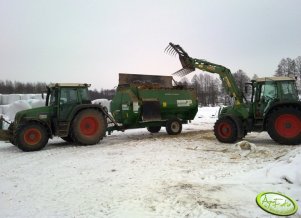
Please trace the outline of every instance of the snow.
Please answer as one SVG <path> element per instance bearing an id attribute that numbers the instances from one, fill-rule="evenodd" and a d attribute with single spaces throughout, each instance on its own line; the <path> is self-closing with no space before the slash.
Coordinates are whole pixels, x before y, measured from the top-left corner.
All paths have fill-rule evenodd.
<path id="1" fill-rule="evenodd" d="M 286 146 L 275 144 L 269 137 L 267 133 L 254 133 L 248 134 L 244 141 L 236 144 L 224 144 L 217 141 L 213 133 L 213 127 L 219 107 L 204 107 L 199 109 L 196 119 L 187 125 L 183 125 L 183 132 L 175 136 L 168 136 L 163 127 L 158 134 L 151 134 L 145 129 L 139 129 L 117 132 L 105 137 L 99 144 L 92 146 L 80 146 L 69 144 L 58 138 L 51 139 L 45 149 L 38 152 L 22 152 L 10 143 L 0 142 L 0 217 L 140 217 L 270 217 L 272 216 L 258 207 L 255 200 L 256 196 L 263 191 L 281 192 L 291 197 L 297 201 L 300 208 L 301 194 L 301 175 L 300 171 L 301 157 L 301 146 Z M 301 209 L 291 217 L 301 217 Z"/>
<path id="2" fill-rule="evenodd" d="M 111 100 L 105 99 L 96 99 L 92 101 L 92 104 L 99 104 L 106 108 L 109 112 L 110 110 L 110 104 Z"/>

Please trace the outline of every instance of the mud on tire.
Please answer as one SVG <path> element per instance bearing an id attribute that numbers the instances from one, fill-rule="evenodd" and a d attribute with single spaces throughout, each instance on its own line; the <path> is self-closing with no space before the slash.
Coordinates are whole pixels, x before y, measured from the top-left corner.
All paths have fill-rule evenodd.
<path id="1" fill-rule="evenodd" d="M 268 133 L 273 140 L 281 144 L 292 145 L 300 144 L 301 142 L 301 113 L 300 109 L 293 107 L 282 107 L 270 112 L 272 113 L 268 116 L 267 123 L 267 129 Z"/>
<path id="2" fill-rule="evenodd" d="M 87 110 L 80 111 L 76 116 L 72 123 L 71 129 L 71 133 L 73 141 L 80 144 L 85 145 L 91 145 L 96 144 L 105 136 L 106 128 L 106 124 L 104 116 L 100 111 L 93 109 L 85 109 Z"/>

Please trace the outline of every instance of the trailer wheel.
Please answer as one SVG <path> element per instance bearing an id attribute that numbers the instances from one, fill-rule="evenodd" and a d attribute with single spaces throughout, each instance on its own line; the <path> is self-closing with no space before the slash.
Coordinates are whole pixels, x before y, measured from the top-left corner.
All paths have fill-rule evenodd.
<path id="1" fill-rule="evenodd" d="M 273 140 L 281 144 L 292 145 L 300 144 L 301 142 L 301 112 L 298 108 L 290 107 L 283 107 L 273 111 L 269 116 L 267 122 L 267 129 L 268 133 Z"/>
<path id="2" fill-rule="evenodd" d="M 178 119 L 170 119 L 172 120 L 168 120 L 166 124 L 166 130 L 169 135 L 176 135 L 180 133 L 181 133 L 182 129 L 182 124 L 180 120 Z"/>
<path id="3" fill-rule="evenodd" d="M 94 109 L 85 109 L 87 110 L 80 111 L 76 116 L 72 123 L 71 130 L 72 134 L 71 134 L 74 141 L 80 144 L 85 145 L 91 145 L 96 144 L 105 136 L 106 128 L 106 124 L 104 116 L 102 113 Z"/>
<path id="4" fill-rule="evenodd" d="M 14 142 L 18 148 L 24 151 L 36 151 L 40 150 L 45 147 L 45 146 L 48 142 L 49 137 L 46 128 L 42 125 L 38 123 L 32 123 L 30 124 L 26 124 L 19 127 L 16 131 L 16 138 Z"/>
<path id="5" fill-rule="evenodd" d="M 151 133 L 157 133 L 161 130 L 161 126 L 150 126 L 146 128 L 148 129 L 147 130 Z"/>
<path id="6" fill-rule="evenodd" d="M 237 127 L 234 121 L 229 118 L 225 117 L 221 117 L 223 118 L 218 119 L 215 124 L 214 127 L 214 133 L 216 137 L 220 142 L 227 143 L 232 143 L 238 140 L 237 131 Z"/>

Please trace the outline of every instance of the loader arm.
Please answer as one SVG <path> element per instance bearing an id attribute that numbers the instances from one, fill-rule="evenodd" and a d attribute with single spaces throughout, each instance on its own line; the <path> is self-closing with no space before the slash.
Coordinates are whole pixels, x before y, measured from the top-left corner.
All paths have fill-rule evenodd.
<path id="1" fill-rule="evenodd" d="M 181 48 L 181 46 L 173 44 L 174 43 L 169 43 L 169 46 L 164 50 L 167 52 L 173 54 L 178 54 L 181 63 L 183 68 L 178 71 L 174 73 L 174 75 L 183 76 L 184 76 L 194 71 L 195 69 L 196 68 L 210 73 L 214 73 L 219 75 L 225 88 L 227 92 L 230 96 L 235 98 L 235 102 L 234 103 L 235 105 L 239 105 L 244 103 L 244 97 L 242 93 L 239 89 L 231 72 L 228 68 L 224 67 L 225 66 L 215 64 L 202 59 L 198 59 L 192 58 Z"/>

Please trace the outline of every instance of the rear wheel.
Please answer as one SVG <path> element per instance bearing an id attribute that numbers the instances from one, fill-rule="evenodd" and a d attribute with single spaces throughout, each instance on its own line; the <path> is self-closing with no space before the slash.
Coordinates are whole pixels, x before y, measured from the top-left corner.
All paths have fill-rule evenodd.
<path id="1" fill-rule="evenodd" d="M 151 133 L 157 133 L 161 130 L 161 126 L 149 126 L 151 127 L 147 127 L 147 130 Z"/>
<path id="2" fill-rule="evenodd" d="M 221 117 L 223 118 L 218 119 L 215 124 L 214 127 L 214 133 L 217 139 L 221 142 L 228 143 L 232 143 L 238 140 L 237 131 L 237 127 L 234 121 L 229 118 L 225 117 Z"/>
<path id="3" fill-rule="evenodd" d="M 169 135 L 176 135 L 180 133 L 181 133 L 182 129 L 182 124 L 180 120 L 178 119 L 172 119 L 168 121 L 167 120 L 166 126 L 166 130 Z"/>
<path id="4" fill-rule="evenodd" d="M 16 132 L 16 136 L 15 143 L 18 148 L 24 151 L 36 151 L 40 150 L 45 147 L 45 146 L 48 142 L 49 137 L 48 136 L 46 128 L 42 125 L 38 123 L 30 123 L 32 124 L 27 124 L 22 126 L 18 128 Z"/>
<path id="5" fill-rule="evenodd" d="M 100 112 L 96 110 L 92 109 L 85 109 L 87 110 L 80 111 L 76 116 L 72 124 L 72 137 L 74 141 L 80 144 L 87 145 L 91 145 L 96 144 L 104 137 L 106 130 L 106 125 L 104 115 Z"/>
<path id="6" fill-rule="evenodd" d="M 267 123 L 267 130 L 271 138 L 275 141 L 281 144 L 293 145 L 300 144 L 301 142 L 301 112 L 298 108 L 290 107 L 283 107 L 276 110 L 275 110 L 269 115 Z"/>

